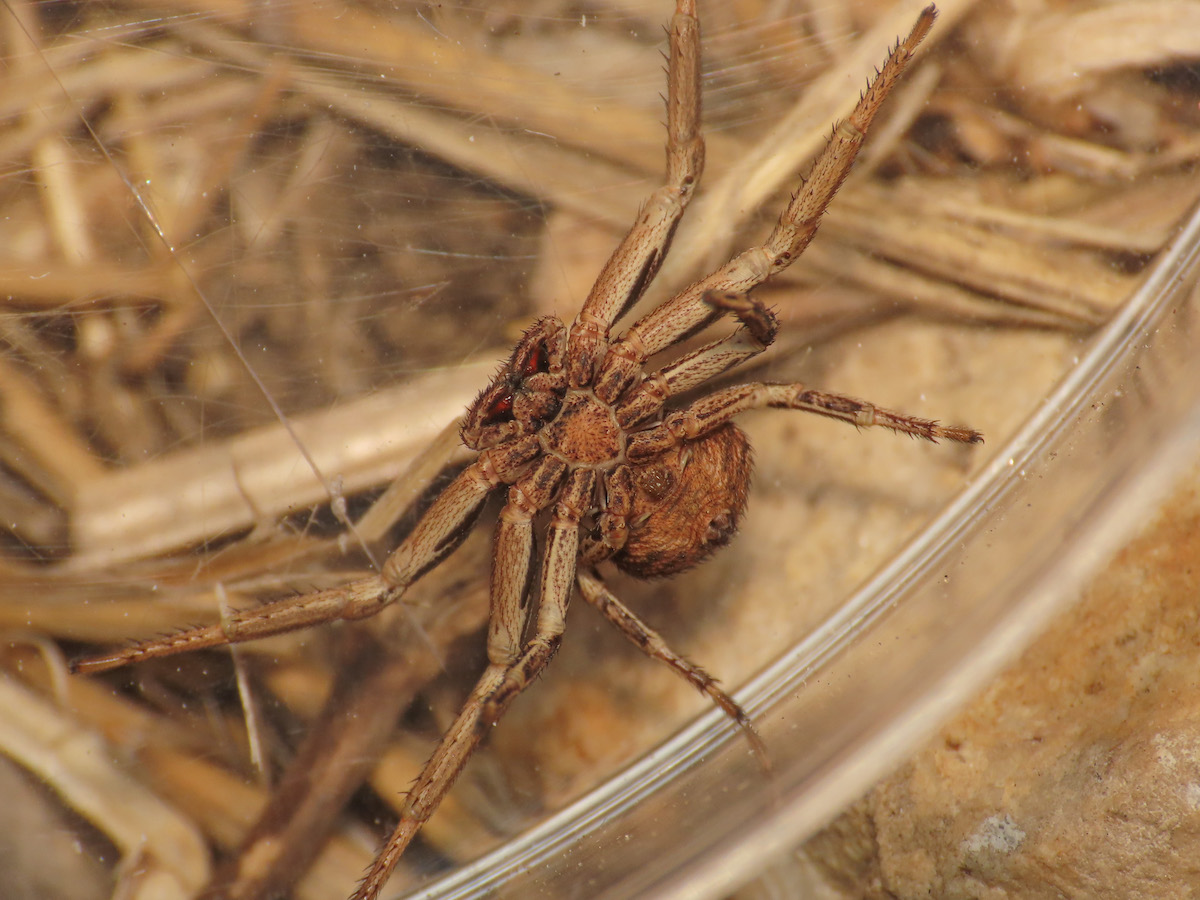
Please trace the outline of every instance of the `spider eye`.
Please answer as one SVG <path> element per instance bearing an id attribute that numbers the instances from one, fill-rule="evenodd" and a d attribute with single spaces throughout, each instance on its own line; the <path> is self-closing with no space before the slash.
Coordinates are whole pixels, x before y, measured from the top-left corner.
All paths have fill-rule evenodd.
<path id="1" fill-rule="evenodd" d="M 520 368 L 521 375 L 527 377 L 540 372 L 548 371 L 548 360 L 546 350 L 544 346 L 539 344 L 533 348 L 529 355 L 523 362 Z"/>
<path id="2" fill-rule="evenodd" d="M 489 403 L 483 416 L 484 421 L 489 424 L 512 419 L 513 415 L 513 395 L 511 391 L 500 394 Z"/>

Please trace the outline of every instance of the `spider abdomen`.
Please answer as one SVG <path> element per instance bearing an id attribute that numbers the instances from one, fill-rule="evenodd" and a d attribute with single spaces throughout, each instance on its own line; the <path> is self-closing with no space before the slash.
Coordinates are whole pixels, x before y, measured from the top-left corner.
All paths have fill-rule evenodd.
<path id="1" fill-rule="evenodd" d="M 692 567 L 729 542 L 735 533 L 746 504 L 752 469 L 752 452 L 746 435 L 734 425 L 728 424 L 710 433 L 671 449 L 632 468 L 632 508 L 627 520 L 627 540 L 611 560 L 624 572 L 643 578 L 671 575 Z"/>

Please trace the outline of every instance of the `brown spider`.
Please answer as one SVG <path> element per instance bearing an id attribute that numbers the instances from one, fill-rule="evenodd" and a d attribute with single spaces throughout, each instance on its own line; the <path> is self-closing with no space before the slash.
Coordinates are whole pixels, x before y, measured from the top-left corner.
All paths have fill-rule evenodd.
<path id="1" fill-rule="evenodd" d="M 609 328 L 636 302 L 657 272 L 702 171 L 705 147 L 699 129 L 699 29 L 694 0 L 678 0 L 670 29 L 666 183 L 648 198 L 631 229 L 606 264 L 572 326 L 547 316 L 530 327 L 491 383 L 466 411 L 461 440 L 479 456 L 442 492 L 375 578 L 234 614 L 221 623 L 79 660 L 73 670 L 92 673 L 151 657 L 258 638 L 338 619 L 360 619 L 379 612 L 460 545 L 492 493 L 503 487 L 506 497 L 495 533 L 487 646 L 489 664 L 414 785 L 400 821 L 354 897 L 375 898 L 407 846 L 442 799 L 487 729 L 546 666 L 560 644 L 573 587 L 646 654 L 666 663 L 708 696 L 739 725 L 762 760 L 766 754 L 746 713 L 708 674 L 676 653 L 608 590 L 595 567 L 605 560 L 638 577 L 678 574 L 731 540 L 746 504 L 751 467 L 749 442 L 731 420 L 745 410 L 767 406 L 815 412 L 861 426 L 877 425 L 929 439 L 981 442 L 980 433 L 880 409 L 866 402 L 793 384 L 748 383 L 715 391 L 679 409 L 667 411 L 666 403 L 764 351 L 778 328 L 774 315 L 746 293 L 792 263 L 808 244 L 851 166 L 872 118 L 936 18 L 933 6 L 923 10 L 910 35 L 897 45 L 847 121 L 840 125 L 764 244 L 747 250 L 643 317 L 613 341 Z M 646 360 L 728 313 L 742 324 L 736 331 L 657 370 L 645 370 Z M 534 519 L 551 509 L 536 593 Z"/>

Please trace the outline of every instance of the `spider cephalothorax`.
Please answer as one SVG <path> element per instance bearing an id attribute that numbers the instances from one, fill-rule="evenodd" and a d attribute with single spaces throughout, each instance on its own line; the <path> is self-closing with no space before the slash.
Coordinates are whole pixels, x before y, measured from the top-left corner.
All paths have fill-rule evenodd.
<path id="1" fill-rule="evenodd" d="M 703 393 L 706 383 L 767 349 L 776 335 L 776 318 L 748 293 L 795 260 L 811 240 L 830 201 L 845 177 L 875 113 L 934 21 L 932 6 L 923 11 L 910 35 L 898 44 L 847 120 L 840 125 L 764 244 L 745 251 L 613 336 L 613 324 L 634 305 L 655 276 L 702 172 L 704 153 L 699 127 L 699 29 L 694 0 L 678 0 L 670 29 L 667 112 L 667 178 L 644 204 L 633 226 L 609 259 L 571 327 L 552 317 L 537 320 L 463 418 L 462 441 L 478 455 L 439 495 L 374 578 L 226 616 L 220 623 L 77 661 L 76 671 L 95 672 L 146 658 L 261 637 L 332 620 L 368 617 L 401 597 L 410 585 L 455 550 L 493 494 L 504 495 L 493 548 L 487 667 L 417 780 L 396 828 L 354 897 L 375 898 L 402 853 L 438 805 L 487 729 L 551 659 L 563 635 L 567 607 L 574 590 L 649 656 L 665 663 L 706 694 L 739 725 L 762 760 L 766 754 L 746 713 L 702 669 L 677 654 L 607 589 L 596 567 L 608 561 L 638 577 L 664 576 L 685 570 L 731 540 L 745 506 L 751 470 L 749 441 L 731 420 L 746 409 L 776 407 L 813 412 L 863 427 L 877 425 L 933 440 L 980 441 L 979 433 L 881 409 L 869 403 L 792 384 L 748 383 Z M 741 324 L 725 336 L 657 369 L 648 361 L 726 314 Z M 545 541 L 537 554 L 534 530 L 545 520 Z"/>

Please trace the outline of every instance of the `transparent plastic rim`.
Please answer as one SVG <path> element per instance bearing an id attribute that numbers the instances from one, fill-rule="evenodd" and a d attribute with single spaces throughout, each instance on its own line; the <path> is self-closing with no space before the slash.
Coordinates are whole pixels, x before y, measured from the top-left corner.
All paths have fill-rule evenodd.
<path id="1" fill-rule="evenodd" d="M 748 762 L 739 738 L 715 709 L 588 795 L 488 855 L 406 896 L 443 900 L 491 896 L 715 898 L 745 882 L 831 819 L 897 764 L 1043 629 L 1049 619 L 1077 597 L 1087 579 L 1120 546 L 1200 445 L 1199 302 L 1194 287 L 1200 257 L 1200 212 L 1196 212 L 1156 263 L 1141 289 L 1093 340 L 1079 362 L 1016 435 L 948 508 L 819 628 L 737 693 L 773 748 L 793 740 L 803 749 L 766 779 Z"/>

